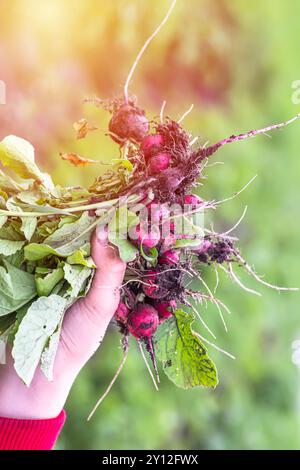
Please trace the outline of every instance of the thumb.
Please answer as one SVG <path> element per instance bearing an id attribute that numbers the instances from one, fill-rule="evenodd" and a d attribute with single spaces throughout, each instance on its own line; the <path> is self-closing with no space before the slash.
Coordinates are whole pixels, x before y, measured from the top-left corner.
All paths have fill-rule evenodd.
<path id="1" fill-rule="evenodd" d="M 98 347 L 101 342 L 107 328 L 118 306 L 120 295 L 120 287 L 122 283 L 126 268 L 126 263 L 120 259 L 115 248 L 109 245 L 107 241 L 107 237 L 103 237 L 103 234 L 95 232 L 92 238 L 92 256 L 97 268 L 96 269 L 90 290 L 85 298 L 80 299 L 67 311 L 63 326 L 61 339 L 62 345 L 69 359 L 72 358 L 76 362 L 85 363 Z"/>
<path id="2" fill-rule="evenodd" d="M 127 264 L 120 259 L 116 248 L 108 244 L 107 235 L 100 230 L 94 233 L 92 240 L 92 257 L 97 267 L 90 291 L 84 300 L 89 309 L 95 310 L 96 314 L 101 313 L 102 318 L 107 317 L 109 322 L 117 307 L 119 302 L 119 289 L 123 280 Z"/>

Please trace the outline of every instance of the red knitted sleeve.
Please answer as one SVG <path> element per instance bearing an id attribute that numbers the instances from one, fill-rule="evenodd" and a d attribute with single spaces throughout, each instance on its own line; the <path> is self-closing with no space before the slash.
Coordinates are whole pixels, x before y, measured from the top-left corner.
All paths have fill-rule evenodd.
<path id="1" fill-rule="evenodd" d="M 56 418 L 41 420 L 28 420 L 4 418 L 0 418 L 0 450 L 51 450 L 54 446 L 60 432 L 65 422 L 66 416 L 65 411 L 63 411 Z"/>

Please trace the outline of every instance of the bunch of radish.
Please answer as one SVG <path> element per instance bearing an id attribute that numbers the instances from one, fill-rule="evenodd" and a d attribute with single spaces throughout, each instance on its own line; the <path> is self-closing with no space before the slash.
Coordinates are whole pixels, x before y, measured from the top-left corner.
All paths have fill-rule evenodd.
<path id="1" fill-rule="evenodd" d="M 220 351 L 219 347 L 193 331 L 190 326 L 196 315 L 205 329 L 214 337 L 210 329 L 203 319 L 198 306 L 207 301 L 212 302 L 217 308 L 226 329 L 226 322 L 222 313 L 229 310 L 213 293 L 202 277 L 202 265 L 211 266 L 217 274 L 221 268 L 242 288 L 250 293 L 259 294 L 251 288 L 244 286 L 234 271 L 233 265 L 241 266 L 260 283 L 277 290 L 295 290 L 271 285 L 258 276 L 242 257 L 236 246 L 236 239 L 229 235 L 233 229 L 220 233 L 202 228 L 203 232 L 184 233 L 176 230 L 176 214 L 170 212 L 170 206 L 175 205 L 182 209 L 185 219 L 195 228 L 193 217 L 198 213 L 217 208 L 215 201 L 206 201 L 194 192 L 210 157 L 223 146 L 280 128 L 294 121 L 298 116 L 286 122 L 242 134 L 233 135 L 210 146 L 195 146 L 197 139 L 182 127 L 182 121 L 192 107 L 178 121 L 164 116 L 165 101 L 158 119 L 148 119 L 144 110 L 137 106 L 136 99 L 129 97 L 128 90 L 133 74 L 148 45 L 166 22 L 177 0 L 173 0 L 170 8 L 162 22 L 142 47 L 130 71 L 124 87 L 124 96 L 114 100 L 93 100 L 98 105 L 102 106 L 111 113 L 107 134 L 119 145 L 122 157 L 117 176 L 113 177 L 114 183 L 100 176 L 90 189 L 97 192 L 103 199 L 127 198 L 137 194 L 145 209 L 139 213 L 139 223 L 128 231 L 128 242 L 137 248 L 137 256 L 129 261 L 125 282 L 121 289 L 121 300 L 115 315 L 115 320 L 123 336 L 124 359 L 109 388 L 114 382 L 124 363 L 128 349 L 128 339 L 131 335 L 137 340 L 144 359 L 147 363 L 143 350 L 143 345 L 150 355 L 159 382 L 159 378 L 156 363 L 157 350 L 165 372 L 176 385 L 186 388 L 197 386 L 215 387 L 218 382 L 215 366 L 208 356 L 202 340 Z M 181 349 L 193 343 L 196 350 L 185 351 L 185 357 L 189 357 L 193 364 L 178 364 L 177 350 L 164 350 L 168 342 L 168 334 L 177 336 L 178 345 L 182 340 Z M 204 291 L 196 291 L 189 287 L 186 277 L 199 280 Z M 148 364 L 148 369 L 156 387 L 156 383 Z M 159 332 L 159 341 L 153 341 Z M 185 313 L 181 307 L 193 313 Z M 231 357 L 226 351 L 220 350 Z M 104 397 L 97 404 L 94 411 Z"/>
<path id="2" fill-rule="evenodd" d="M 247 292 L 260 296 L 257 291 L 243 284 L 236 273 L 236 266 L 242 267 L 258 282 L 276 290 L 295 290 L 272 285 L 262 279 L 242 257 L 237 247 L 237 238 L 231 235 L 245 215 L 230 229 L 221 233 L 205 226 L 202 218 L 206 210 L 217 209 L 220 202 L 205 200 L 197 194 L 199 181 L 203 175 L 209 158 L 223 146 L 280 128 L 294 121 L 298 116 L 286 122 L 243 134 L 233 135 L 210 146 L 196 146 L 197 140 L 181 125 L 186 113 L 178 121 L 164 115 L 164 104 L 157 119 L 149 119 L 146 113 L 127 92 L 135 69 L 145 49 L 167 20 L 175 4 L 174 0 L 167 15 L 140 51 L 125 83 L 123 97 L 111 100 L 91 100 L 98 106 L 102 106 L 111 113 L 107 132 L 118 147 L 110 170 L 97 178 L 89 188 L 55 186 L 50 176 L 41 171 L 34 162 L 34 149 L 30 143 L 16 136 L 7 136 L 0 144 L 0 161 L 22 178 L 22 183 L 1 171 L 0 246 L 1 281 L 4 286 L 0 295 L 0 338 L 11 342 L 16 372 L 26 384 L 30 384 L 38 364 L 49 381 L 53 376 L 53 367 L 64 315 L 69 306 L 88 293 L 96 267 L 90 255 L 90 241 L 94 229 L 103 230 L 103 234 L 119 251 L 119 255 L 127 264 L 125 278 L 120 290 L 120 302 L 113 318 L 122 335 L 123 359 L 115 377 L 91 414 L 107 394 L 123 366 L 127 357 L 130 339 L 137 342 L 155 386 L 159 383 L 158 361 L 168 377 L 179 387 L 216 387 L 218 380 L 216 367 L 208 354 L 204 343 L 232 357 L 202 334 L 208 333 L 215 339 L 214 334 L 201 316 L 202 303 L 213 302 L 226 329 L 226 313 L 229 309 L 216 295 L 216 289 L 211 289 L 205 279 L 203 266 L 217 273 L 221 270 Z M 63 159 L 78 167 L 102 163 L 71 153 L 62 155 Z M 83 119 L 74 124 L 78 138 L 83 138 L 96 128 Z M 7 294 L 15 282 L 22 288 L 21 297 Z M 51 318 L 54 322 L 48 333 L 42 327 Z M 194 331 L 191 324 L 198 319 L 199 331 Z M 45 320 L 36 320 L 36 315 L 46 315 Z M 147 363 L 147 352 L 153 367 Z M 194 289 L 194 280 L 199 283 Z"/>
<path id="3" fill-rule="evenodd" d="M 195 277 L 203 265 L 218 265 L 229 273 L 235 281 L 242 285 L 233 271 L 233 262 L 244 266 L 256 279 L 278 290 L 282 289 L 266 283 L 254 273 L 251 268 L 242 258 L 231 236 L 208 231 L 200 236 L 194 235 L 192 246 L 185 244 L 179 245 L 178 240 L 190 238 L 183 233 L 176 233 L 174 218 L 170 217 L 170 205 L 175 203 L 183 209 L 187 207 L 192 214 L 215 207 L 213 202 L 203 200 L 200 196 L 191 192 L 202 173 L 208 158 L 225 144 L 265 132 L 265 129 L 230 137 L 210 147 L 194 148 L 192 136 L 177 122 L 169 118 L 164 119 L 161 114 L 159 122 L 147 120 L 145 111 L 137 107 L 133 99 L 121 99 L 110 103 L 108 107 L 112 114 L 109 124 L 109 134 L 119 145 L 122 153 L 126 147 L 126 159 L 133 164 L 132 178 L 126 191 L 120 194 L 130 194 L 138 192 L 145 195 L 150 189 L 152 196 L 151 202 L 145 202 L 144 217 L 140 212 L 140 221 L 128 235 L 130 242 L 138 247 L 140 255 L 132 262 L 128 263 L 128 273 L 132 269 L 136 275 L 129 277 L 121 293 L 121 300 L 115 315 L 115 320 L 125 338 L 131 335 L 146 346 L 156 369 L 155 351 L 153 340 L 158 327 L 172 317 L 180 304 L 193 309 L 190 299 L 202 300 L 206 298 L 218 305 L 223 305 L 208 291 L 208 295 L 187 289 L 184 281 L 185 273 Z M 153 261 L 153 252 L 157 255 Z M 274 129 L 279 126 L 269 126 Z"/>

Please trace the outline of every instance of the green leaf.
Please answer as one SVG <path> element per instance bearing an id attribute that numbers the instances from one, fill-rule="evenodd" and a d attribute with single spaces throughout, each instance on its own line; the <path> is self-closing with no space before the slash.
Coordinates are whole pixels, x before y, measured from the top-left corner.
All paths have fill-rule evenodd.
<path id="1" fill-rule="evenodd" d="M 127 234 L 129 229 L 135 227 L 139 222 L 139 217 L 135 213 L 128 210 L 124 207 L 119 208 L 121 209 L 116 210 L 113 217 L 108 225 L 108 238 L 111 243 L 118 247 L 120 258 L 125 262 L 129 262 L 133 261 L 136 257 L 138 253 L 138 249 L 127 239 Z"/>
<path id="2" fill-rule="evenodd" d="M 34 277 L 35 276 L 17 268 L 4 260 L 3 263 L 5 267 L 0 266 L 0 317 L 6 315 L 15 311 L 37 295 Z"/>
<path id="3" fill-rule="evenodd" d="M 65 293 L 67 289 L 67 284 L 63 278 L 53 289 L 51 293 L 51 295 L 55 294 L 59 295 L 66 298 Z"/>
<path id="4" fill-rule="evenodd" d="M 4 226 L 3 225 L 7 222 L 8 218 L 9 217 L 5 216 L 1 215 L 0 218 L 0 228 Z"/>
<path id="5" fill-rule="evenodd" d="M 90 257 L 85 258 L 85 252 L 81 249 L 79 250 L 78 250 L 71 255 L 67 257 L 66 261 L 70 264 L 77 264 L 85 266 L 91 268 L 96 268 L 96 266 L 92 258 Z"/>
<path id="6" fill-rule="evenodd" d="M 70 285 L 71 288 L 69 292 L 71 297 L 78 297 L 79 293 L 83 290 L 86 281 L 92 273 L 91 269 L 84 266 L 70 265 L 66 263 L 63 268 L 64 272 L 64 276 Z"/>
<path id="7" fill-rule="evenodd" d="M 149 249 L 149 254 L 146 254 L 144 250 L 142 243 L 140 246 L 140 250 L 141 254 L 143 257 L 147 262 L 151 263 L 152 266 L 156 266 L 158 257 L 158 250 L 154 247 Z"/>
<path id="8" fill-rule="evenodd" d="M 216 387 L 218 380 L 216 368 L 213 362 L 209 357 L 205 348 L 200 340 L 190 327 L 194 320 L 194 316 L 181 310 L 176 310 L 173 315 L 159 327 L 155 337 L 155 348 L 157 357 L 162 363 L 164 371 L 171 381 L 173 381 L 177 386 L 185 389 L 202 386 L 207 387 Z"/>
<path id="9" fill-rule="evenodd" d="M 128 229 L 135 227 L 139 222 L 139 218 L 137 214 L 129 210 L 125 207 L 121 207 L 116 210 L 113 216 L 108 225 L 108 232 L 111 238 L 114 236 L 118 237 L 122 234 L 123 236 L 127 234 Z"/>
<path id="10" fill-rule="evenodd" d="M 112 162 L 114 164 L 119 165 L 124 168 L 130 172 L 132 172 L 134 168 L 134 165 L 127 159 L 122 158 L 124 159 L 119 158 L 121 159 L 113 159 Z"/>
<path id="11" fill-rule="evenodd" d="M 23 179 L 33 179 L 42 184 L 49 190 L 53 189 L 53 184 L 49 175 L 41 172 L 35 163 L 34 148 L 29 142 L 19 137 L 18 137 L 12 135 L 5 138 L 0 144 L 0 160 L 4 166 L 8 166 L 11 169 Z"/>
<path id="12" fill-rule="evenodd" d="M 36 276 L 35 279 L 36 284 L 37 292 L 39 296 L 47 296 L 51 293 L 54 288 L 64 277 L 64 270 L 61 268 L 58 268 L 54 269 L 44 277 Z"/>
<path id="13" fill-rule="evenodd" d="M 53 373 L 54 365 L 60 338 L 63 319 L 63 315 L 61 320 L 55 332 L 51 335 L 47 345 L 43 351 L 41 357 L 41 363 L 40 367 L 45 376 L 49 381 L 53 381 Z"/>
<path id="14" fill-rule="evenodd" d="M 27 386 L 29 386 L 33 378 L 37 366 L 40 360 L 42 353 L 50 338 L 57 328 L 60 323 L 68 304 L 67 300 L 57 295 L 52 295 L 48 297 L 41 297 L 32 303 L 23 319 L 15 336 L 12 352 L 14 362 L 14 366 L 17 373 Z"/>
<path id="15" fill-rule="evenodd" d="M 34 239 L 34 242 L 43 240 L 53 233 L 58 227 L 59 220 L 48 220 L 48 221 L 38 225 L 36 231 Z M 35 238 L 37 237 L 38 239 Z"/>
<path id="16" fill-rule="evenodd" d="M 6 256 L 13 255 L 23 247 L 25 243 L 24 241 L 13 241 L 4 239 L 0 239 L 0 254 Z"/>
<path id="17" fill-rule="evenodd" d="M 72 215 L 70 216 L 65 216 L 61 217 L 58 225 L 58 228 L 60 228 L 64 225 L 68 223 L 72 223 L 77 220 L 76 216 Z"/>
<path id="18" fill-rule="evenodd" d="M 18 192 L 16 196 L 21 202 L 26 204 L 27 205 L 36 206 L 39 201 L 43 201 L 44 203 L 44 199 L 49 195 L 44 191 L 42 186 L 37 187 L 39 188 L 30 189 L 23 191 Z"/>
<path id="19" fill-rule="evenodd" d="M 27 303 L 17 310 L 15 314 L 13 314 L 15 317 L 15 321 L 10 330 L 9 333 L 8 341 L 11 345 L 12 346 L 17 332 L 20 324 L 23 318 L 27 312 L 29 308 L 34 301 L 35 300 L 32 300 Z M 6 317 L 3 318 L 7 318 L 7 315 Z"/>
<path id="20" fill-rule="evenodd" d="M 42 259 L 46 257 L 47 256 L 52 255 L 61 256 L 58 251 L 45 244 L 32 243 L 24 247 L 24 255 L 26 260 L 33 261 L 37 261 Z"/>
<path id="21" fill-rule="evenodd" d="M 138 253 L 138 249 L 130 242 L 126 239 L 120 239 L 112 238 L 114 239 L 109 241 L 113 244 L 118 247 L 119 253 L 120 258 L 125 262 L 127 263 L 133 261 L 136 257 Z"/>
<path id="22" fill-rule="evenodd" d="M 88 212 L 83 212 L 80 218 L 74 222 L 65 224 L 54 232 L 48 237 L 44 241 L 45 244 L 51 247 L 55 250 L 62 256 L 66 256 L 70 255 L 84 245 L 90 241 L 91 232 L 94 227 L 93 223 L 95 222 L 96 218 L 88 215 Z"/>
<path id="23" fill-rule="evenodd" d="M 11 177 L 6 174 L 1 170 L 0 171 L 0 186 L 1 190 L 11 194 L 12 193 L 17 193 L 23 189 L 22 185 L 14 181 Z"/>
<path id="24" fill-rule="evenodd" d="M 68 256 L 65 252 L 67 250 L 61 248 L 55 249 L 48 245 L 41 243 L 31 243 L 24 247 L 24 255 L 26 260 L 31 261 L 37 261 L 42 259 L 47 256 L 52 255 L 64 258 L 71 259 L 70 264 L 81 264 L 92 268 L 96 267 L 91 257 L 83 258 L 85 251 L 82 247 L 86 247 L 88 243 L 84 242 L 83 246 L 78 250 Z M 82 256 L 77 253 L 82 250 Z"/>
<path id="25" fill-rule="evenodd" d="M 197 246 L 200 244 L 200 240 L 198 239 L 177 239 L 175 244 L 174 247 L 174 248 L 178 248 L 193 247 Z"/>
<path id="26" fill-rule="evenodd" d="M 21 229 L 24 234 L 26 239 L 29 241 L 30 241 L 36 229 L 37 225 L 37 218 L 35 217 L 23 217 L 25 218 L 21 218 L 22 222 L 22 224 Z"/>
<path id="27" fill-rule="evenodd" d="M 12 326 L 15 321 L 16 317 L 17 316 L 13 313 L 11 314 L 0 317 L 0 337 Z"/>
<path id="28" fill-rule="evenodd" d="M 21 223 L 18 221 L 14 220 L 10 220 L 10 223 L 0 228 L 0 239 L 2 239 L 14 241 L 23 241 L 24 238 L 22 233 L 21 232 Z"/>
<path id="29" fill-rule="evenodd" d="M 5 260 L 12 265 L 20 269 L 24 261 L 24 251 L 22 250 L 20 250 L 15 253 L 15 254 L 5 257 Z M 28 266 L 27 268 L 27 273 L 28 271 Z"/>

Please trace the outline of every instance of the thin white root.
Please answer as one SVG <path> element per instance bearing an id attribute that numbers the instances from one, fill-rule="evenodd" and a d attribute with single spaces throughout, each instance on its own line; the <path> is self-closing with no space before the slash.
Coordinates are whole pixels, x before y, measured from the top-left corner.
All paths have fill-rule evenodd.
<path id="1" fill-rule="evenodd" d="M 126 281 L 126 282 L 121 285 L 121 289 L 122 288 L 129 284 L 133 282 L 137 282 L 143 285 L 151 287 L 152 286 L 157 287 L 155 286 L 159 287 L 155 284 L 150 283 L 152 284 L 150 284 L 141 280 L 140 278 L 133 278 L 135 279 L 130 279 Z"/>
<path id="2" fill-rule="evenodd" d="M 114 384 L 122 370 L 125 364 L 128 354 L 129 348 L 127 347 L 124 352 L 123 358 L 118 369 L 117 370 L 113 378 L 105 392 L 100 398 L 94 407 L 87 419 L 87 421 L 91 421 L 90 420 L 100 405 L 102 403 L 109 393 Z"/>
<path id="3" fill-rule="evenodd" d="M 192 146 L 198 141 L 199 137 L 197 136 L 193 138 L 189 143 L 190 146 Z"/>
<path id="4" fill-rule="evenodd" d="M 128 102 L 128 90 L 130 82 L 137 66 L 146 49 L 162 28 L 165 25 L 169 18 L 175 6 L 177 0 L 173 0 L 173 1 L 167 13 L 162 21 L 159 25 L 146 41 L 137 56 L 134 62 L 126 80 L 124 87 L 124 97 L 127 104 Z"/>
<path id="5" fill-rule="evenodd" d="M 235 225 L 230 229 L 225 232 L 221 233 L 220 235 L 221 237 L 227 235 L 235 230 L 240 224 L 244 218 L 246 214 L 247 210 L 247 206 L 245 206 L 244 210 L 242 215 Z"/>
<path id="6" fill-rule="evenodd" d="M 219 299 L 215 297 L 212 297 L 209 295 L 201 293 L 191 293 L 190 291 L 190 296 L 191 294 L 192 298 L 196 298 L 196 299 L 200 304 L 203 299 L 207 305 L 207 301 L 213 302 L 213 303 L 217 302 L 230 316 L 231 314 L 231 312 L 227 305 L 225 304 Z"/>
<path id="7" fill-rule="evenodd" d="M 224 165 L 224 162 L 217 161 L 212 163 L 208 163 L 208 160 L 206 166 L 205 164 L 205 169 L 213 167 L 219 165 Z"/>
<path id="8" fill-rule="evenodd" d="M 251 294 L 259 296 L 261 296 L 263 295 L 259 292 L 253 289 L 249 288 L 243 284 L 233 270 L 232 264 L 230 262 L 229 267 L 229 272 L 225 269 L 227 268 L 223 268 L 225 272 L 230 275 L 233 279 L 242 289 Z"/>
<path id="9" fill-rule="evenodd" d="M 163 123 L 164 121 L 164 112 L 166 104 L 166 100 L 164 100 L 161 107 L 160 114 L 160 122 Z"/>
<path id="10" fill-rule="evenodd" d="M 198 278 L 202 283 L 211 297 L 211 301 L 216 305 L 220 317 L 224 326 L 225 331 L 228 332 L 227 326 L 221 309 L 219 304 L 216 300 L 213 294 L 208 286 L 205 282 L 201 277 L 202 276 L 198 276 Z"/>
<path id="11" fill-rule="evenodd" d="M 211 342 L 199 334 L 200 333 L 194 332 L 195 335 L 204 342 L 208 344 L 218 351 L 222 353 L 235 361 L 236 357 L 229 353 L 223 349 L 219 347 L 215 344 Z"/>
<path id="12" fill-rule="evenodd" d="M 187 305 L 192 309 L 202 324 L 213 338 L 216 339 L 216 337 L 212 331 L 210 329 L 197 310 L 192 304 L 188 303 Z"/>
<path id="13" fill-rule="evenodd" d="M 257 175 L 255 175 L 246 185 L 242 187 L 242 189 L 235 193 L 231 196 L 223 200 L 219 201 L 216 202 L 215 205 L 219 205 L 231 200 L 235 198 L 241 194 L 245 189 L 247 189 L 250 184 L 256 179 Z"/>
<path id="14" fill-rule="evenodd" d="M 187 111 L 181 116 L 177 122 L 178 124 L 182 123 L 184 119 L 188 116 L 193 109 L 194 108 L 194 104 L 191 104 L 191 105 Z"/>
<path id="15" fill-rule="evenodd" d="M 213 293 L 216 294 L 219 284 L 219 274 L 218 270 L 216 266 L 214 266 L 214 269 L 216 277 L 216 282 Z"/>
<path id="16" fill-rule="evenodd" d="M 265 281 L 257 274 L 255 272 L 245 261 L 239 254 L 237 257 L 241 262 L 249 273 L 250 274 L 260 283 L 272 289 L 279 291 L 299 291 L 299 288 L 295 288 L 281 287 L 274 285 L 271 284 Z"/>
<path id="17" fill-rule="evenodd" d="M 159 391 L 159 389 L 154 377 L 153 373 L 147 360 L 146 356 L 144 352 L 143 347 L 140 341 L 138 341 L 139 348 L 143 359 L 145 363 L 151 378 L 153 382 L 154 386 L 157 391 Z"/>
<path id="18" fill-rule="evenodd" d="M 216 232 L 212 229 L 213 230 L 205 229 L 204 227 L 204 232 L 207 234 L 211 235 L 213 237 L 221 238 L 233 241 L 238 241 L 238 239 L 237 237 L 222 235 L 224 236 L 220 237 L 220 234 Z"/>

